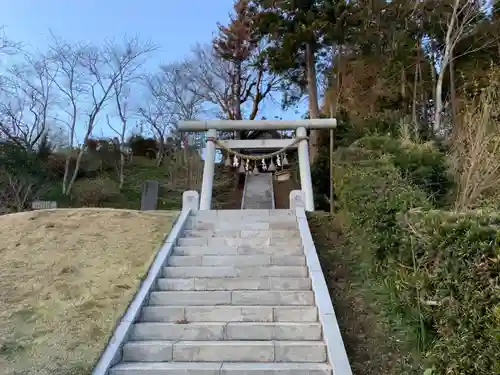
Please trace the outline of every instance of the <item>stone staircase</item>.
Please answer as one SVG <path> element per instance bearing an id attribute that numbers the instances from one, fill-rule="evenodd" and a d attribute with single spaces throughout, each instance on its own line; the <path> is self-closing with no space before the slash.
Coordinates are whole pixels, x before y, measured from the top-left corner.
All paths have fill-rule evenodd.
<path id="1" fill-rule="evenodd" d="M 273 177 L 273 173 L 261 173 L 259 174 L 248 174 L 246 175 L 244 192 L 242 200 L 242 209 L 274 209 Z"/>
<path id="2" fill-rule="evenodd" d="M 332 375 L 332 368 L 328 362 L 326 347 L 315 301 L 295 213 L 290 210 L 244 210 L 222 211 L 199 211 L 187 219 L 186 226 L 175 246 L 161 277 L 157 279 L 156 285 L 123 347 L 121 362 L 111 368 L 110 375 L 135 375 L 184 374 L 207 375 Z"/>

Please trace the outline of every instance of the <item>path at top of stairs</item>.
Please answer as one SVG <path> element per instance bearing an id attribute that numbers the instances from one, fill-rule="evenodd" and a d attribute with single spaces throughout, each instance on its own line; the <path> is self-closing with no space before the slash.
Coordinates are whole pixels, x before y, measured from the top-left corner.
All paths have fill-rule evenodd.
<path id="1" fill-rule="evenodd" d="M 178 375 L 182 374 L 207 375 L 332 375 L 332 370 L 327 361 L 327 355 L 302 245 L 295 214 L 288 210 L 237 210 L 231 211 L 202 211 L 189 218 L 186 228 L 179 239 L 149 299 L 124 346 L 122 361 L 111 369 L 110 375 Z"/>
<path id="2" fill-rule="evenodd" d="M 272 173 L 268 173 L 252 174 L 254 173 L 246 175 L 242 209 L 273 209 L 273 180 L 272 182 L 273 175 Z"/>

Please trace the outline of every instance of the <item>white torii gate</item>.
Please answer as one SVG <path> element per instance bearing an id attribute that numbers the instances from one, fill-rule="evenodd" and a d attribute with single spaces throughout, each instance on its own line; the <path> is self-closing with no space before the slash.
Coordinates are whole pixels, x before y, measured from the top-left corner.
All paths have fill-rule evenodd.
<path id="1" fill-rule="evenodd" d="M 217 138 L 217 130 L 224 131 L 259 130 L 296 130 L 296 136 L 302 138 L 307 137 L 307 129 L 330 129 L 336 127 L 336 119 L 287 120 L 219 120 L 197 121 L 180 121 L 177 128 L 181 131 L 208 132 L 208 139 L 206 148 L 199 210 L 211 210 L 211 205 L 215 165 L 216 143 L 212 140 Z M 314 212 L 314 202 L 307 139 L 303 139 L 294 147 L 298 147 L 299 168 L 301 184 L 301 189 L 304 193 L 305 199 L 305 210 Z M 266 139 L 264 140 L 228 140 L 219 142 L 232 149 L 279 149 L 289 145 L 294 139 Z"/>

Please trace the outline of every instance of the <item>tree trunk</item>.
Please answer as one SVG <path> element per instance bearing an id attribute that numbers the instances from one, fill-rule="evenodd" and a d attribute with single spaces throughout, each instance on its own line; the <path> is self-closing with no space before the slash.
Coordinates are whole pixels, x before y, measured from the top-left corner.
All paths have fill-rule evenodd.
<path id="1" fill-rule="evenodd" d="M 418 70 L 420 62 L 418 61 L 416 65 L 415 64 L 415 69 L 413 85 L 412 102 L 412 125 L 415 129 L 417 125 L 417 97 L 418 79 L 418 75 L 419 71 Z"/>
<path id="2" fill-rule="evenodd" d="M 435 102 L 434 127 L 434 131 L 439 131 L 441 127 L 441 123 L 442 101 L 442 89 L 444 77 L 445 70 L 441 69 L 438 76 L 435 93 Z"/>
<path id="3" fill-rule="evenodd" d="M 86 133 L 81 146 L 79 149 L 71 179 L 70 179 L 69 183 L 67 182 L 69 173 L 69 157 L 67 160 L 65 171 L 65 175 L 63 181 L 63 194 L 67 196 L 69 195 L 78 175 L 79 169 L 87 143 L 93 128 L 93 122 L 90 122 Z"/>
<path id="4" fill-rule="evenodd" d="M 120 153 L 120 160 L 119 179 L 119 190 L 121 191 L 123 187 L 124 183 L 124 174 L 125 156 L 123 150 Z"/>
<path id="5" fill-rule="evenodd" d="M 434 53 L 431 53 L 431 62 L 430 66 L 431 72 L 431 78 L 433 90 L 432 94 L 432 98 L 434 107 L 434 111 L 436 111 L 437 105 L 436 100 L 437 102 L 437 76 L 435 64 L 436 64 L 435 57 Z M 435 114 L 434 116 L 434 121 L 431 121 L 431 123 L 429 127 L 430 132 L 429 136 L 432 138 L 435 132 Z"/>
<path id="6" fill-rule="evenodd" d="M 445 40 L 445 46 L 443 55 L 440 61 L 440 70 L 436 87 L 435 116 L 434 126 L 438 130 L 440 129 L 441 125 L 442 97 L 442 87 L 445 73 L 447 68 L 451 62 L 451 60 L 453 53 L 453 48 L 454 46 L 453 41 L 454 39 L 458 40 L 458 36 L 455 31 L 455 24 L 457 20 L 457 15 L 459 11 L 460 0 L 455 0 L 453 7 L 453 13 L 449 22 L 446 33 Z"/>
<path id="7" fill-rule="evenodd" d="M 156 166 L 159 167 L 160 167 L 163 161 L 164 153 L 164 148 L 163 137 L 162 137 L 159 144 L 159 148 L 156 155 L 156 162 L 157 160 Z"/>
<path id="8" fill-rule="evenodd" d="M 458 123 L 457 115 L 457 101 L 456 94 L 455 77 L 454 64 L 453 57 L 453 53 L 452 51 L 450 55 L 449 68 L 450 90 L 451 109 L 452 115 L 452 126 L 456 126 L 454 125 Z"/>
<path id="9" fill-rule="evenodd" d="M 76 179 L 79 171 L 79 169 L 84 152 L 84 146 L 86 143 L 88 139 L 88 137 L 86 137 L 84 141 L 84 145 L 80 148 L 75 164 L 75 168 L 72 175 L 71 179 L 67 186 L 66 193 L 66 195 L 69 195 Z"/>
<path id="10" fill-rule="evenodd" d="M 423 94 L 424 90 L 422 76 L 421 65 L 422 61 L 421 54 L 422 50 L 419 38 L 416 45 L 417 50 L 417 60 L 415 68 L 415 76 L 413 90 L 413 97 L 412 120 L 416 137 L 418 137 L 419 129 L 420 131 L 419 120 L 417 117 L 418 95 L 418 91 L 420 87 L 420 98 L 421 102 L 420 105 L 423 105 Z"/>
<path id="11" fill-rule="evenodd" d="M 67 182 L 69 175 L 69 168 L 71 157 L 71 155 L 72 149 L 69 151 L 70 153 L 71 154 L 66 157 L 64 174 L 62 184 L 62 194 L 65 195 L 66 195 L 67 186 Z"/>
<path id="12" fill-rule="evenodd" d="M 406 76 L 405 65 L 401 66 L 400 88 L 400 92 L 402 100 L 403 109 L 403 113 L 406 114 L 407 112 L 407 108 L 406 103 L 407 105 L 406 94 Z"/>
<path id="13" fill-rule="evenodd" d="M 306 43 L 306 69 L 308 93 L 309 115 L 311 119 L 316 119 L 320 117 L 320 113 L 318 101 L 317 81 L 316 77 L 315 58 L 312 43 Z M 311 130 L 309 138 L 309 151 L 310 163 L 312 164 L 316 161 L 319 152 L 320 134 L 320 130 Z"/>
<path id="14" fill-rule="evenodd" d="M 336 96 L 334 101 L 331 107 L 331 117 L 335 118 L 337 113 L 339 100 L 340 100 L 341 81 L 342 53 L 342 45 L 339 45 L 337 53 L 337 57 L 336 92 Z M 335 206 L 334 205 L 334 175 L 333 171 L 334 167 L 334 129 L 330 129 L 330 143 L 329 147 L 330 171 L 330 213 L 333 214 Z"/>
<path id="15" fill-rule="evenodd" d="M 233 111 L 235 120 L 242 120 L 241 103 L 241 89 L 242 91 L 241 82 L 241 77 L 242 73 L 241 62 L 238 61 L 234 63 L 235 65 L 234 81 L 233 102 Z"/>
<path id="16" fill-rule="evenodd" d="M 232 95 L 233 107 L 232 109 L 234 120 L 242 120 L 241 103 L 240 99 L 241 97 L 241 92 L 242 88 L 241 85 L 241 77 L 242 71 L 241 66 L 241 62 L 237 61 L 234 64 L 233 77 L 233 91 Z M 241 139 L 243 131 L 235 131 L 235 139 Z"/>

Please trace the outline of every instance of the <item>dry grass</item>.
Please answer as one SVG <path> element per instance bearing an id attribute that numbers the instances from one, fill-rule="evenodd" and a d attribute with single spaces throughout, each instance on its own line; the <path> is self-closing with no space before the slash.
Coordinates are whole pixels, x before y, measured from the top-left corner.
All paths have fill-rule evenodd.
<path id="1" fill-rule="evenodd" d="M 104 348 L 117 321 L 125 311 L 153 259 L 159 245 L 177 217 L 177 212 L 161 212 L 145 213 L 136 211 L 104 209 L 70 209 L 66 210 L 48 210 L 0 216 L 0 374 L 19 375 L 23 374 L 79 375 L 88 374 Z"/>
<path id="2" fill-rule="evenodd" d="M 474 99 L 465 105 L 462 120 L 453 128 L 452 147 L 450 155 L 450 165 L 458 186 L 455 210 L 460 211 L 474 207 L 479 204 L 480 200 L 488 195 L 493 196 L 499 194 L 500 174 L 500 165 L 498 161 L 500 157 L 500 108 L 498 104 L 500 97 L 500 70 L 492 70 L 489 75 L 489 85 L 476 94 Z"/>

